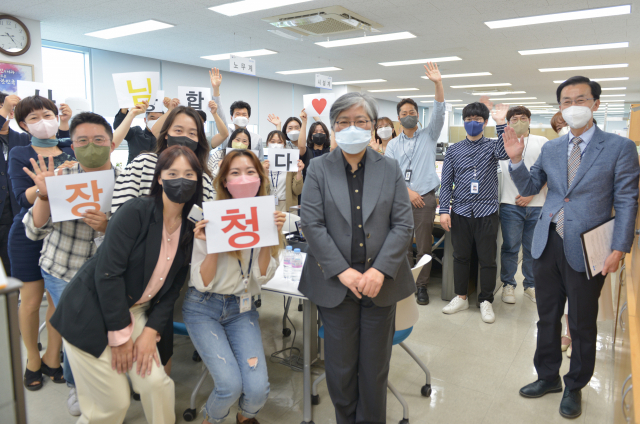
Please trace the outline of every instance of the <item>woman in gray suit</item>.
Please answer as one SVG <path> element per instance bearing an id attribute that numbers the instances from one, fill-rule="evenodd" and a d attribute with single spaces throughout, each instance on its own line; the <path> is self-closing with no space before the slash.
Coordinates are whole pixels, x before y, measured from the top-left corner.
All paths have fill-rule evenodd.
<path id="1" fill-rule="evenodd" d="M 327 154 L 310 161 L 302 196 L 301 222 L 309 247 L 299 290 L 318 306 L 325 330 L 325 364 L 329 393 L 336 411 L 337 424 L 361 422 L 382 423 L 386 421 L 386 403 L 387 383 L 394 331 L 396 302 L 413 294 L 415 285 L 405 253 L 413 232 L 413 215 L 403 176 L 397 162 L 367 148 L 377 121 L 377 105 L 369 95 L 353 92 L 339 97 L 331 108 L 330 117 L 338 148 Z"/>

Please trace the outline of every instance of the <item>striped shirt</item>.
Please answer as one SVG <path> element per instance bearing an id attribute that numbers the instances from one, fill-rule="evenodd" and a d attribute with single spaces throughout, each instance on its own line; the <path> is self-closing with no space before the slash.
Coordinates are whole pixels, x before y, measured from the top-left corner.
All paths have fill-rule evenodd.
<path id="1" fill-rule="evenodd" d="M 112 204 L 112 213 L 114 213 L 128 200 L 144 196 L 150 194 L 151 185 L 152 183 L 157 161 L 157 154 L 153 153 L 145 153 L 139 155 L 127 165 L 125 169 L 118 177 L 115 183 Z M 203 173 L 203 201 L 210 201 L 215 200 L 215 193 L 211 179 L 208 175 Z"/>
<path id="2" fill-rule="evenodd" d="M 440 194 L 440 214 L 449 214 L 449 205 L 453 197 L 452 212 L 467 217 L 483 217 L 495 213 L 498 209 L 498 172 L 499 160 L 505 160 L 509 159 L 504 148 L 502 137 L 505 125 L 498 125 L 499 139 L 489 139 L 484 137 L 476 141 L 464 140 L 454 144 L 447 149 L 442 174 Z M 471 194 L 471 184 L 472 180 L 478 181 L 478 194 Z"/>

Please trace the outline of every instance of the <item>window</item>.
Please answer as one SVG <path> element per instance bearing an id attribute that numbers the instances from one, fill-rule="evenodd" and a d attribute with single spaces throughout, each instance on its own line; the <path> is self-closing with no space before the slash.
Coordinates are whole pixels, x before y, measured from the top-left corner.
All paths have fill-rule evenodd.
<path id="1" fill-rule="evenodd" d="M 74 46 L 62 47 L 57 43 L 51 43 L 43 42 L 42 52 L 43 74 L 43 82 L 55 90 L 63 94 L 64 98 L 73 97 L 85 98 L 91 102 L 91 94 L 89 77 L 89 69 L 88 52 L 79 46 L 75 51 Z"/>

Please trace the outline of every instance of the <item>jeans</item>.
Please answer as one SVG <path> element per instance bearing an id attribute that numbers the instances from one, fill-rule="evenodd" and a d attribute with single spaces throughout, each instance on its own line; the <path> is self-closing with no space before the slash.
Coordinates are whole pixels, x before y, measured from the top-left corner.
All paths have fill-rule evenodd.
<path id="1" fill-rule="evenodd" d="M 252 310 L 244 313 L 239 313 L 239 297 L 212 293 L 202 293 L 193 288 L 189 288 L 185 296 L 183 307 L 183 316 L 190 338 L 207 367 L 215 382 L 215 386 L 204 407 L 205 418 L 212 423 L 222 423 L 228 415 L 232 405 L 239 399 L 240 414 L 248 418 L 254 418 L 266 402 L 270 390 L 266 362 L 258 319 L 259 315 L 252 300 Z"/>
<path id="2" fill-rule="evenodd" d="M 535 287 L 533 272 L 533 259 L 531 255 L 531 250 L 534 230 L 542 209 L 541 207 L 521 207 L 516 205 L 506 204 L 500 204 L 500 217 L 503 241 L 501 249 L 501 271 L 500 276 L 504 286 L 508 284 L 514 287 L 517 285 L 514 277 L 517 270 L 518 262 L 518 257 L 521 245 L 523 250 L 523 257 L 522 270 L 524 277 L 523 285 L 525 289 Z"/>
<path id="3" fill-rule="evenodd" d="M 45 288 L 49 293 L 53 301 L 55 307 L 57 307 L 61 296 L 68 282 L 53 276 L 41 269 L 41 273 L 44 281 Z M 64 376 L 68 387 L 75 387 L 75 383 L 69 362 L 67 358 L 66 352 L 65 352 L 63 364 L 62 363 Z"/>

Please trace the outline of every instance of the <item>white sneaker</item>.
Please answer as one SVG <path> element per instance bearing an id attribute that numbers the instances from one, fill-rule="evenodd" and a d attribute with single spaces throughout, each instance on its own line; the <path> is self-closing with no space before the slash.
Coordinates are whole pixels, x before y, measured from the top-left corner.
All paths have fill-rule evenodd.
<path id="1" fill-rule="evenodd" d="M 516 302 L 515 297 L 514 288 L 511 284 L 507 284 L 503 286 L 502 291 L 502 301 L 505 303 L 511 304 L 515 304 Z"/>
<path id="2" fill-rule="evenodd" d="M 67 400 L 67 404 L 68 412 L 73 416 L 80 416 L 81 414 L 76 389 L 75 387 L 74 387 L 70 389 L 69 395 Z"/>
<path id="3" fill-rule="evenodd" d="M 448 305 L 443 308 L 443 313 L 448 314 L 453 314 L 458 312 L 469 308 L 469 304 L 468 299 L 463 299 L 457 296 L 452 299 Z"/>
<path id="4" fill-rule="evenodd" d="M 489 301 L 485 301 L 480 304 L 481 314 L 482 320 L 486 323 L 491 323 L 495 322 L 495 315 L 493 311 L 492 305 Z"/>
<path id="5" fill-rule="evenodd" d="M 536 303 L 535 290 L 535 288 L 526 288 L 524 291 L 524 295 L 529 298 L 532 302 Z"/>

